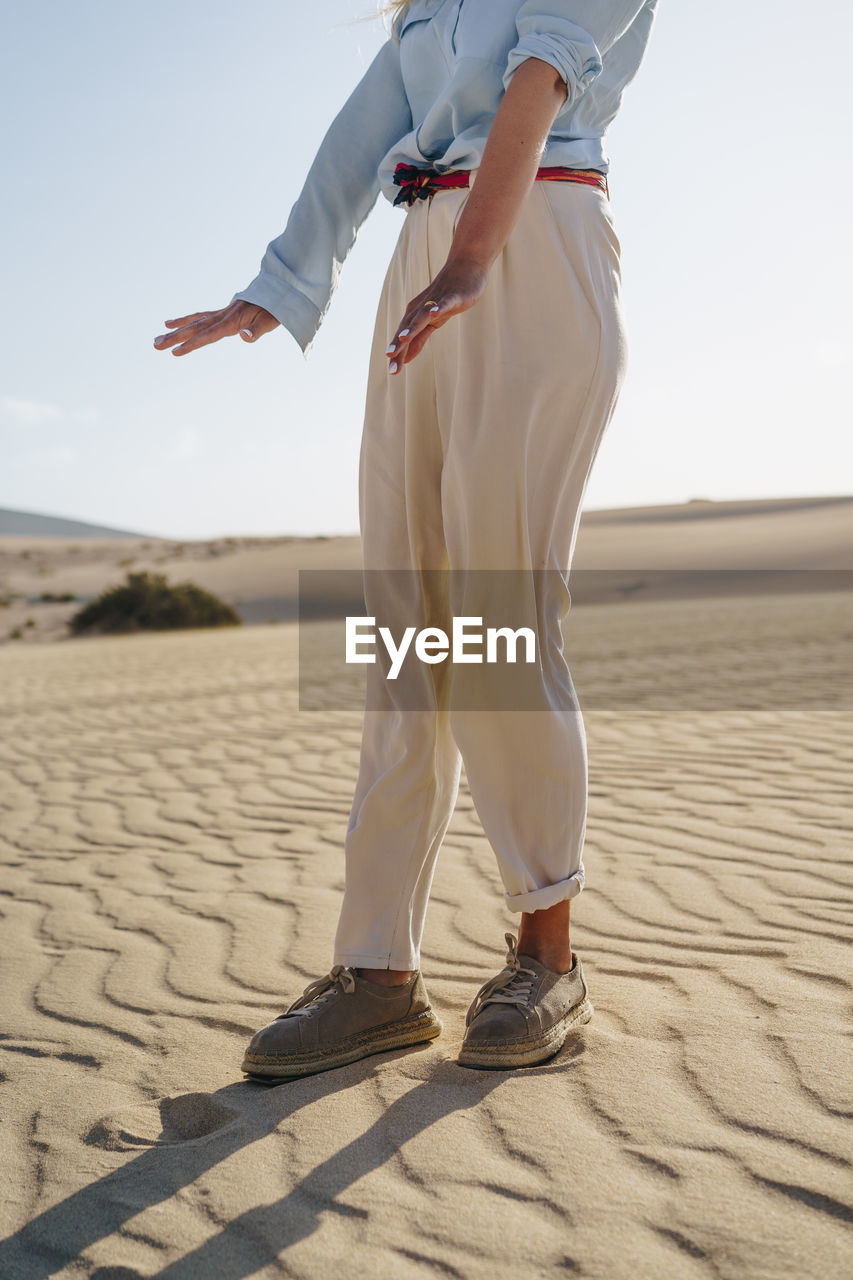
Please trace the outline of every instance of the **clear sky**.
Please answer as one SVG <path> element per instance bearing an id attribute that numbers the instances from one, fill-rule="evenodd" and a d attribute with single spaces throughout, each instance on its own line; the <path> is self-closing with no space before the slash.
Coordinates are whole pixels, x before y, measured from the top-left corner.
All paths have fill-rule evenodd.
<path id="1" fill-rule="evenodd" d="M 370 0 L 7 0 L 0 7 L 0 142 L 3 170 L 0 338 L 0 504 L 178 537 L 247 533 L 337 533 L 357 530 L 357 465 L 369 344 L 382 279 L 404 216 L 381 196 L 361 232 L 308 360 L 282 328 L 250 346 L 231 339 L 179 360 L 151 344 L 168 316 L 222 306 L 254 276 L 265 246 L 283 227 L 325 130 L 387 35 Z M 587 490 L 588 508 L 687 500 L 850 493 L 853 489 L 850 134 L 849 69 L 853 16 L 845 0 L 719 0 L 713 5 L 662 0 L 648 53 L 609 137 L 612 206 L 622 246 L 623 289 L 630 339 L 628 379 Z"/>

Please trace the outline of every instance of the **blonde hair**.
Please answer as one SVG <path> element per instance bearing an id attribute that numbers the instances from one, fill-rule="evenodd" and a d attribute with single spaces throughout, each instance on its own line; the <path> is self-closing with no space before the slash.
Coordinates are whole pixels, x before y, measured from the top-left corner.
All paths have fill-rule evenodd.
<path id="1" fill-rule="evenodd" d="M 383 6 L 380 10 L 381 14 L 391 12 L 394 18 L 407 7 L 411 0 L 391 0 L 390 4 Z"/>
<path id="2" fill-rule="evenodd" d="M 375 12 L 351 20 L 352 24 L 373 20 L 377 17 L 382 17 L 391 14 L 392 26 L 398 16 L 402 15 L 413 0 L 392 0 L 388 3 L 382 3 L 382 0 L 377 0 Z M 343 25 L 350 25 L 348 22 Z"/>

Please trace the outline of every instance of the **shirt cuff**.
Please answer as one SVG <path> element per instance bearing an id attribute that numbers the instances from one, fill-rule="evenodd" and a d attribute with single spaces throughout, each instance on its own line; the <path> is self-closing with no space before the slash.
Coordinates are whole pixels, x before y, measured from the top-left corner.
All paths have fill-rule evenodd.
<path id="1" fill-rule="evenodd" d="M 590 41 L 579 46 L 570 41 L 548 33 L 531 32 L 523 36 L 509 54 L 507 65 L 503 77 L 503 84 L 505 91 L 513 74 L 524 60 L 533 57 L 548 63 L 556 69 L 567 85 L 567 97 L 554 119 L 559 119 L 571 110 L 582 93 L 602 70 L 602 61 L 594 44 Z"/>
<path id="2" fill-rule="evenodd" d="M 302 293 L 290 284 L 262 271 L 245 289 L 235 294 L 230 302 L 243 301 L 262 307 L 275 317 L 283 327 L 289 331 L 297 342 L 306 359 L 323 318 L 316 306 Z"/>

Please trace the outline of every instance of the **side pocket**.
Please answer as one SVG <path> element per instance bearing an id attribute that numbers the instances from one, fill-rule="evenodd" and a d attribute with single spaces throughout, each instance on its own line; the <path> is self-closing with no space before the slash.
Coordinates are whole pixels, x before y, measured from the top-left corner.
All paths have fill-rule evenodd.
<path id="1" fill-rule="evenodd" d="M 454 217 L 451 230 L 451 238 L 455 235 L 458 223 L 463 210 L 467 204 L 470 193 L 470 188 L 464 190 L 464 197 L 460 202 Z"/>
<path id="2" fill-rule="evenodd" d="M 570 260 L 575 262 L 577 271 L 587 273 L 592 262 L 597 258 L 610 260 L 612 268 L 621 276 L 621 247 L 608 197 L 601 191 L 583 184 L 542 181 L 541 185 L 545 202 L 555 222 L 562 241 Z"/>
<path id="3" fill-rule="evenodd" d="M 605 204 L 604 211 L 604 220 L 608 229 L 609 237 L 616 256 L 621 260 L 621 255 L 622 249 L 621 242 L 617 233 L 614 220 L 609 201 L 604 197 Z"/>

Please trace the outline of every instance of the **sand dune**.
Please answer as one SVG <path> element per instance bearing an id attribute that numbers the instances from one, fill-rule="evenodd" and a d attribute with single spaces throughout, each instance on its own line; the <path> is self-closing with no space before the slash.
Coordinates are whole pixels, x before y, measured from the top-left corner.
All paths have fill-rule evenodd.
<path id="1" fill-rule="evenodd" d="M 740 502 L 693 502 L 678 506 L 587 512 L 582 519 L 573 569 L 573 602 L 578 605 L 633 599 L 639 601 L 849 589 L 853 586 L 853 496 Z M 326 571 L 325 589 L 339 601 L 347 599 L 361 563 L 359 538 L 236 537 L 184 542 L 139 538 L 97 538 L 85 539 L 0 535 L 0 643 L 19 628 L 26 643 L 63 638 L 66 621 L 81 603 L 123 580 L 128 569 L 162 572 L 173 582 L 188 579 L 226 599 L 249 624 L 293 620 L 298 616 L 299 570 Z M 43 602 L 42 595 L 68 593 L 78 598 L 73 602 Z M 344 578 L 334 582 L 332 570 L 344 570 Z"/>
<path id="2" fill-rule="evenodd" d="M 146 536 L 129 530 L 85 522 L 69 518 L 0 507 L 0 534 L 5 535 L 45 538 L 100 538 L 104 537 L 141 538 Z"/>
<path id="3" fill-rule="evenodd" d="M 502 964 L 505 914 L 493 858 L 464 785 L 435 879 L 422 967 L 445 1033 L 430 1045 L 273 1088 L 243 1081 L 238 1067 L 245 1039 L 327 968 L 343 880 L 342 843 L 358 759 L 359 712 L 297 710 L 295 628 L 287 626 L 3 647 L 0 653 L 0 847 L 4 991 L 0 1061 L 5 1133 L 0 1278 L 231 1280 L 244 1277 L 600 1277 L 604 1280 L 841 1276 L 849 1267 L 853 1192 L 849 1156 L 850 851 L 853 733 L 842 681 L 851 632 L 850 596 L 762 596 L 729 609 L 729 641 L 706 642 L 720 603 L 704 599 L 592 605 L 584 613 L 580 683 L 590 743 L 589 885 L 575 907 L 575 942 L 588 975 L 596 1015 L 548 1065 L 512 1073 L 464 1070 L 454 1060 L 472 994 Z M 653 697 L 665 676 L 686 695 L 657 710 Z"/>

